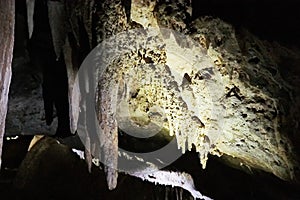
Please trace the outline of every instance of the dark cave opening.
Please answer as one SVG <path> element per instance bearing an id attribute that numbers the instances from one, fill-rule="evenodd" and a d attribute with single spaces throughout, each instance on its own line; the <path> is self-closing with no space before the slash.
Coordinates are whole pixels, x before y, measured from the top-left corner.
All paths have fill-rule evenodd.
<path id="1" fill-rule="evenodd" d="M 221 18 L 225 21 L 232 24 L 237 27 L 245 28 L 262 39 L 264 40 L 275 41 L 288 45 L 299 47 L 300 43 L 298 37 L 300 34 L 300 29 L 298 28 L 300 16 L 297 6 L 299 2 L 292 0 L 283 1 L 259 0 L 246 0 L 242 1 L 236 0 L 223 1 L 213 0 L 202 0 L 200 1 L 192 1 L 193 5 L 193 18 L 196 18 L 200 16 L 207 15 Z"/>

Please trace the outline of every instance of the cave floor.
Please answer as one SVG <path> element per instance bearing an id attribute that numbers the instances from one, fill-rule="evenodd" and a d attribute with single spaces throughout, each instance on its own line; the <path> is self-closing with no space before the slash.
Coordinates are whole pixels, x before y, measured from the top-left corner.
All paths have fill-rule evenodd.
<path id="1" fill-rule="evenodd" d="M 103 171 L 93 165 L 92 173 L 88 173 L 86 163 L 64 145 L 50 145 L 49 149 L 38 155 L 30 155 L 31 151 L 27 153 L 27 149 L 28 145 L 31 140 L 31 136 L 23 136 L 16 140 L 4 141 L 3 163 L 0 175 L 0 189 L 1 199 L 68 199 L 143 199 L 147 200 L 170 199 L 193 199 L 188 192 L 181 189 L 156 185 L 141 180 L 124 174 L 119 174 L 118 185 L 114 191 L 108 191 Z M 197 154 L 193 152 L 188 152 L 166 169 L 178 171 L 183 171 L 191 174 L 194 179 L 196 188 L 203 194 L 214 199 L 300 199 L 300 190 L 297 186 L 286 183 L 270 175 L 260 172 L 246 173 L 242 171 L 234 169 L 223 164 L 218 158 L 210 157 L 206 169 L 202 171 L 198 159 Z M 26 156 L 34 158 L 29 166 L 19 167 Z M 19 176 L 21 169 L 23 176 Z M 21 180 L 20 177 L 28 177 Z"/>

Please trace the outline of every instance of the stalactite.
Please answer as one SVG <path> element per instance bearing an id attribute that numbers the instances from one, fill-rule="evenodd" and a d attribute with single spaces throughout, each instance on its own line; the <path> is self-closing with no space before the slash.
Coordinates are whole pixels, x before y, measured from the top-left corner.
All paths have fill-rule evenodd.
<path id="1" fill-rule="evenodd" d="M 48 10 L 49 22 L 51 30 L 51 33 L 53 42 L 54 50 L 56 54 L 57 60 L 61 56 L 62 52 L 63 45 L 65 44 L 67 29 L 66 25 L 66 21 L 67 23 L 65 6 L 64 2 L 58 1 L 53 1 L 49 0 L 48 3 Z"/>
<path id="2" fill-rule="evenodd" d="M 107 181 L 109 189 L 113 189 L 116 187 L 118 174 L 117 170 L 118 166 L 118 125 L 116 120 L 114 117 L 114 109 L 116 106 L 116 94 L 114 93 L 118 91 L 118 86 L 115 84 L 111 84 L 112 79 L 108 76 L 104 76 L 102 80 L 99 80 L 98 90 L 99 90 L 96 94 L 96 103 L 98 107 L 97 112 L 98 110 L 97 116 L 100 123 L 100 127 L 102 131 L 100 133 L 100 146 L 102 150 L 103 154 L 103 160 L 106 165 L 104 169 L 106 173 L 107 177 Z M 98 3 L 96 12 L 97 12 L 99 18 L 97 21 L 96 29 L 97 37 L 97 42 L 101 42 L 105 39 L 127 29 L 127 21 L 126 17 L 125 10 L 120 0 L 112 1 L 107 0 L 100 3 Z"/>
<path id="3" fill-rule="evenodd" d="M 79 21 L 78 21 L 80 17 L 77 15 L 82 15 L 78 11 L 80 4 L 78 3 L 79 1 L 70 0 L 66 0 L 65 3 L 66 7 L 67 19 L 70 29 L 69 32 L 73 35 L 74 39 L 75 37 L 76 45 L 79 46 L 80 35 L 79 26 Z M 83 7 L 82 9 L 84 9 Z"/>
<path id="4" fill-rule="evenodd" d="M 79 102 L 80 100 L 79 81 L 76 77 L 78 70 L 77 66 L 74 66 L 73 61 L 73 51 L 70 45 L 69 38 L 68 36 L 66 39 L 65 45 L 63 46 L 64 60 L 66 65 L 68 77 L 68 89 L 69 107 L 70 127 L 71 133 L 75 133 L 77 129 L 77 126 L 79 114 Z"/>
<path id="5" fill-rule="evenodd" d="M 2 0 L 0 3 L 0 71 L 0 128 L 0 168 L 1 166 L 1 162 L 2 148 L 3 140 L 5 129 L 5 121 L 7 112 L 8 104 L 8 96 L 11 79 L 12 72 L 11 67 L 13 55 L 14 36 L 15 16 L 15 1 L 7 0 Z"/>
<path id="6" fill-rule="evenodd" d="M 94 0 L 87 0 L 89 1 L 84 1 L 84 6 L 82 6 L 83 10 L 82 12 L 84 13 L 82 14 L 83 20 L 83 24 L 84 24 L 87 35 L 88 35 L 89 43 L 90 48 L 92 48 L 93 44 L 92 43 L 93 41 L 92 36 L 93 38 L 92 29 L 93 19 L 93 15 L 95 11 L 94 7 L 95 5 L 95 4 Z"/>
<path id="7" fill-rule="evenodd" d="M 128 34 L 132 37 L 128 38 L 126 34 L 118 40 L 109 39 L 105 42 L 104 49 L 99 49 L 96 54 L 101 52 L 101 56 L 97 56 L 96 62 L 99 66 L 98 73 L 102 75 L 97 83 L 96 100 L 96 110 L 100 124 L 100 145 L 102 148 L 103 156 L 102 160 L 105 166 L 109 188 L 116 186 L 116 174 L 118 154 L 118 148 L 117 133 L 118 125 L 115 111 L 118 109 L 118 104 L 122 106 L 122 101 L 127 102 L 131 102 L 133 106 L 144 106 L 144 102 L 136 103 L 131 94 L 134 87 L 140 87 L 140 92 L 144 91 L 147 95 L 148 102 L 160 106 L 167 111 L 166 113 L 168 120 L 167 127 L 173 128 L 170 132 L 178 137 L 178 146 L 184 151 L 184 146 L 187 139 L 187 134 L 193 134 L 197 136 L 190 135 L 192 138 L 197 137 L 197 139 L 206 135 L 198 135 L 197 131 L 193 132 L 189 131 L 189 127 L 183 126 L 179 127 L 178 124 L 190 124 L 194 130 L 200 130 L 204 127 L 199 121 L 193 119 L 194 114 L 187 109 L 179 93 L 179 84 L 175 83 L 174 78 L 169 67 L 165 65 L 166 61 L 165 45 L 160 45 L 165 42 L 155 31 L 148 34 L 144 32 Z M 203 157 L 207 156 L 210 147 L 205 140 L 189 140 L 189 149 L 193 141 L 197 145 L 197 148 L 201 150 Z M 152 40 L 148 40 L 148 43 L 144 49 L 130 49 L 124 52 L 122 48 L 114 48 L 115 46 L 126 47 L 130 46 L 139 47 L 144 43 L 144 39 L 151 36 Z M 150 58 L 158 68 L 154 68 L 146 65 L 141 68 L 139 64 L 144 60 L 141 58 Z M 86 148 L 94 155 L 98 156 L 102 152 L 98 150 L 94 152 L 91 147 L 91 143 L 97 142 L 97 140 L 89 140 L 90 142 L 86 143 Z M 150 76 L 144 81 L 151 81 L 145 85 L 141 84 L 140 77 L 145 77 Z M 84 79 L 88 80 L 90 76 L 95 76 L 91 74 Z M 91 71 L 86 68 L 87 74 Z M 121 99 L 118 98 L 118 94 L 121 94 Z M 87 65 L 82 65 L 83 69 Z M 96 137 L 91 135 L 89 138 Z M 139 173 L 141 170 L 136 169 Z M 90 89 L 91 86 L 87 83 Z M 114 57 L 121 55 L 121 57 Z M 88 132 L 91 134 L 95 132 Z"/>
<path id="8" fill-rule="evenodd" d="M 234 28 L 221 20 L 207 17 L 199 18 L 191 22 L 191 0 L 176 0 L 171 2 L 166 0 L 156 1 L 151 0 L 141 1 L 132 0 L 130 19 L 126 18 L 125 9 L 121 1 L 78 1 L 66 0 L 66 5 L 60 1 L 48 1 L 49 17 L 54 49 L 58 59 L 63 53 L 68 73 L 71 132 L 83 128 L 85 133 L 84 140 L 86 150 L 85 155 L 89 171 L 91 171 L 93 157 L 98 157 L 104 162 L 109 190 L 117 186 L 118 168 L 118 130 L 120 123 L 126 124 L 125 120 L 135 123 L 138 117 L 143 116 L 140 121 L 156 121 L 149 114 L 154 105 L 164 111 L 162 127 L 167 130 L 171 136 L 176 136 L 177 146 L 183 151 L 195 149 L 199 154 L 201 164 L 205 169 L 209 154 L 220 156 L 225 155 L 233 157 L 237 164 L 270 172 L 285 180 L 293 179 L 297 163 L 294 159 L 294 153 L 290 142 L 285 135 L 286 129 L 293 129 L 285 114 L 291 114 L 288 119 L 295 122 L 298 110 L 293 110 L 294 103 L 292 87 L 281 77 L 275 58 L 268 54 L 269 50 L 263 42 L 248 33 L 246 39 L 239 41 Z M 86 87 L 80 94 L 92 98 L 82 103 L 83 107 L 79 108 L 79 84 L 76 78 L 77 68 L 74 64 L 73 48 L 67 35 L 68 29 L 80 49 L 81 31 L 82 26 L 85 30 L 88 38 L 89 47 L 93 47 L 93 42 L 101 43 L 113 36 L 129 29 L 139 27 L 145 31 L 130 40 L 110 42 L 109 51 L 122 54 L 117 58 L 107 58 L 110 62 L 105 67 L 104 75 L 100 77 L 96 90 Z M 8 89 L 10 82 L 13 34 L 7 36 L 5 31 L 0 31 L 0 44 L 4 46 L 0 51 L 1 70 L 0 83 L 1 89 L 0 120 L 0 141 L 4 133 L 4 126 Z M 138 169 L 127 174 L 155 183 L 181 187 L 191 192 L 194 197 L 205 198 L 197 191 L 190 176 L 184 173 L 164 171 L 147 172 L 152 168 Z M 98 120 L 100 121 L 101 135 L 95 137 L 85 115 L 85 127 L 77 127 L 80 108 L 83 113 L 93 113 L 94 108 L 88 105 L 94 98 L 94 92 L 96 95 Z M 145 38 L 151 38 L 145 32 L 152 29 L 148 27 L 161 28 L 156 35 L 152 35 L 148 49 L 135 49 L 131 52 L 118 52 L 118 46 L 130 46 L 143 43 Z M 13 32 L 12 23 L 4 15 L 11 4 L 0 2 L 0 11 L 1 17 L 0 28 Z M 117 100 L 124 104 L 130 102 L 131 118 L 117 118 L 115 111 L 119 108 Z M 28 27 L 30 38 L 33 30 L 33 19 L 34 0 L 27 0 Z M 165 198 L 168 199 L 172 193 L 178 199 L 182 199 L 182 189 L 166 190 Z M 187 42 L 180 35 L 176 35 L 175 30 L 196 41 L 196 45 Z M 158 65 L 157 69 L 142 66 L 150 63 Z M 92 73 L 85 76 L 86 80 L 96 75 Z M 121 100 L 116 98 L 117 92 L 122 93 Z M 174 31 L 165 31 L 162 26 Z M 147 86 L 140 83 L 147 80 Z M 134 90 L 136 97 L 131 96 Z M 276 75 L 271 74 L 276 70 Z"/>
<path id="9" fill-rule="evenodd" d="M 153 45 L 149 47 L 154 53 L 147 49 L 136 49 L 132 52 L 120 52 L 116 47 L 133 46 L 144 39 L 132 37 L 130 42 L 125 36 L 124 41 L 112 41 L 107 47 L 110 51 L 122 56 L 116 58 L 108 57 L 109 64 L 103 67 L 105 70 L 100 78 L 96 89 L 97 113 L 102 131 L 97 141 L 88 131 L 86 138 L 88 161 L 91 165 L 92 154 L 103 158 L 109 189 L 115 188 L 117 183 L 118 149 L 118 140 L 117 136 L 118 122 L 115 111 L 117 107 L 117 91 L 122 93 L 124 102 L 131 102 L 131 107 L 141 111 L 151 103 L 160 106 L 166 113 L 166 122 L 162 125 L 170 131 L 170 135 L 176 136 L 178 146 L 184 154 L 186 149 L 191 150 L 193 146 L 199 154 L 201 165 L 205 168 L 209 153 L 220 156 L 224 154 L 239 158 L 248 166 L 265 170 L 285 179 L 289 180 L 293 178 L 295 163 L 289 141 L 279 131 L 279 105 L 273 88 L 266 92 L 252 83 L 257 83 L 249 66 L 245 61 L 241 52 L 233 27 L 218 19 L 200 18 L 191 22 L 191 0 L 178 0 L 170 5 L 167 1 L 159 1 L 153 10 L 154 3 L 153 1 L 148 11 L 139 1 L 132 1 L 132 8 L 144 8 L 139 12 L 130 12 L 131 19 L 127 21 L 124 7 L 120 1 L 114 1 L 113 5 L 110 1 L 99 2 L 95 3 L 95 24 L 96 42 L 100 43 L 121 32 L 133 27 L 140 27 L 145 30 L 149 26 L 156 24 L 185 34 L 194 41 L 182 40 L 183 36 L 160 29 L 159 33 L 148 43 L 165 44 L 160 47 Z M 161 77 L 166 82 L 160 83 L 158 79 L 153 78 L 151 83 L 152 87 L 146 87 L 140 84 L 139 76 L 145 76 Z M 140 86 L 140 91 L 148 95 L 144 98 L 135 98 L 130 95 L 130 89 L 134 90 L 134 85 Z M 140 64 L 146 64 L 150 60 L 155 64 L 161 64 L 159 69 L 140 68 Z M 274 79 L 266 72 L 266 81 L 276 86 L 278 77 Z M 90 15 L 85 20 L 85 29 L 90 30 Z M 149 19 L 142 19 L 142 13 L 146 13 Z M 262 157 L 257 157 L 255 153 L 259 152 Z M 133 25 L 132 21 L 139 25 Z M 96 146 L 102 148 L 97 150 Z M 260 114 L 263 109 L 264 114 Z M 263 132 L 263 137 L 259 134 Z M 263 149 L 261 144 L 265 144 Z"/>
<path id="10" fill-rule="evenodd" d="M 35 0 L 26 0 L 27 12 L 27 16 L 28 30 L 29 38 L 31 38 L 33 31 L 34 26 L 33 19 L 34 12 Z"/>

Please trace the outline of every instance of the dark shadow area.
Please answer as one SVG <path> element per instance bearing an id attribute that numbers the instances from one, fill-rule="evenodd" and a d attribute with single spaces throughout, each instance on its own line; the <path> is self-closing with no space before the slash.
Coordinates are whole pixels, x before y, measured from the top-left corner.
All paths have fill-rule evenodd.
<path id="1" fill-rule="evenodd" d="M 107 188 L 104 174 L 102 170 L 95 166 L 92 167 L 92 173 L 88 173 L 86 163 L 82 160 L 66 146 L 59 144 L 51 138 L 44 138 L 37 143 L 30 152 L 26 153 L 31 138 L 27 137 L 21 137 L 15 140 L 5 140 L 5 146 L 3 154 L 3 165 L 0 178 L 0 185 L 1 199 L 18 199 L 22 200 L 31 199 L 108 199 L 143 199 L 147 200 L 164 199 L 167 194 L 170 199 L 176 199 L 180 190 L 167 186 L 155 185 L 137 178 L 120 174 L 119 175 L 117 188 L 111 192 Z M 196 188 L 204 194 L 215 199 L 269 199 L 276 200 L 284 199 L 295 200 L 300 198 L 300 192 L 298 188 L 283 181 L 271 175 L 260 172 L 254 171 L 247 173 L 229 167 L 212 156 L 209 159 L 206 170 L 201 169 L 197 153 L 192 152 L 188 152 L 164 170 L 172 170 L 190 173 L 194 179 Z M 182 195 L 183 199 L 193 199 L 187 191 L 183 191 Z"/>
<path id="2" fill-rule="evenodd" d="M 299 48 L 300 42 L 299 38 L 300 32 L 299 26 L 300 24 L 299 1 L 295 0 L 278 1 L 266 0 L 242 0 L 244 1 L 234 0 L 223 1 L 215 0 L 200 0 L 202 1 L 193 0 L 193 17 L 194 19 L 198 17 L 207 15 L 220 18 L 236 27 L 244 27 L 254 34 L 265 40 L 282 42 L 291 46 L 298 46 Z"/>

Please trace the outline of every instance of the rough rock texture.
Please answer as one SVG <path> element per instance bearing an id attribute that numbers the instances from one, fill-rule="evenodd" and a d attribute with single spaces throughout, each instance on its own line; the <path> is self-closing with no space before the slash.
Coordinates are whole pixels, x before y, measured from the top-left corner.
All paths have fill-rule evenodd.
<path id="1" fill-rule="evenodd" d="M 135 22 L 140 24 L 144 27 L 158 27 L 157 22 L 154 17 L 154 11 L 153 13 L 156 3 L 156 1 L 146 1 L 132 0 L 131 2 L 130 15 L 130 19 Z"/>
<path id="2" fill-rule="evenodd" d="M 260 40 L 246 31 L 238 31 L 230 25 L 216 18 L 204 17 L 191 21 L 191 4 L 190 0 L 166 1 L 132 1 L 129 7 L 127 1 L 107 1 L 102 2 L 86 1 L 66 1 L 66 9 L 69 20 L 67 24 L 69 30 L 64 49 L 64 53 L 69 75 L 69 95 L 71 124 L 72 130 L 76 131 L 76 126 L 79 97 L 73 92 L 74 76 L 80 59 L 75 62 L 76 52 L 82 49 L 87 50 L 121 32 L 137 28 L 144 30 L 130 38 L 119 41 L 111 41 L 109 52 L 121 53 L 117 47 L 132 46 L 143 43 L 143 38 L 151 38 L 145 44 L 144 48 L 134 49 L 118 57 L 108 57 L 104 75 L 99 78 L 97 98 L 98 106 L 97 110 L 103 132 L 99 140 L 88 133 L 86 138 L 87 160 L 91 163 L 91 154 L 96 155 L 103 154 L 106 166 L 107 182 L 111 190 L 117 183 L 118 149 L 118 128 L 130 130 L 153 123 L 176 136 L 178 147 L 184 152 L 188 150 L 197 150 L 203 168 L 206 164 L 209 154 L 228 157 L 235 164 L 266 171 L 286 180 L 293 180 L 297 169 L 297 164 L 292 144 L 288 137 L 294 139 L 298 129 L 299 103 L 299 92 L 292 85 L 297 86 L 297 77 L 287 79 L 288 75 L 282 69 L 286 62 L 292 62 L 291 65 L 295 65 L 293 58 L 297 58 L 297 54 L 276 44 L 271 44 Z M 123 112 L 120 108 L 128 108 L 130 117 Z M 61 49 L 61 42 L 55 44 L 57 49 Z M 153 32 L 148 27 L 160 28 Z M 89 91 L 82 91 L 85 96 Z M 174 32 L 162 28 L 172 29 Z M 144 8 L 140 10 L 131 9 Z"/>
<path id="3" fill-rule="evenodd" d="M 157 24 L 182 32 L 194 39 L 201 47 L 183 43 L 171 33 L 164 38 L 158 35 L 151 38 L 164 47 L 151 47 L 126 55 L 116 62 L 112 62 L 111 66 L 105 71 L 104 78 L 100 80 L 99 91 L 100 119 L 107 133 L 105 142 L 110 141 L 108 149 L 116 149 L 117 122 L 113 110 L 116 105 L 116 94 L 117 88 L 124 87 L 124 82 L 128 83 L 127 88 L 128 95 L 124 95 L 125 102 L 135 104 L 137 108 L 132 108 L 131 116 L 128 121 L 139 119 L 136 123 L 149 120 L 152 106 L 157 106 L 165 112 L 170 135 L 176 135 L 178 147 L 185 151 L 187 141 L 189 151 L 194 146 L 199 155 L 203 167 L 205 167 L 208 153 L 215 155 L 227 155 L 238 159 L 240 164 L 270 172 L 285 180 L 293 180 L 297 166 L 291 143 L 287 138 L 283 127 L 286 126 L 284 120 L 287 108 L 282 107 L 283 99 L 292 105 L 291 89 L 285 81 L 281 78 L 280 73 L 272 74 L 276 66 L 259 40 L 249 34 L 249 39 L 242 44 L 237 38 L 233 27 L 220 20 L 207 17 L 197 19 L 189 24 L 188 17 L 175 17 L 176 9 L 180 3 L 166 6 L 163 0 L 157 4 L 154 16 L 156 16 Z M 163 66 L 159 71 L 164 83 L 155 84 L 155 79 L 151 81 L 152 87 L 140 86 L 139 91 L 132 82 L 140 82 L 145 79 L 146 74 L 156 78 L 158 72 L 154 70 L 151 72 L 144 69 L 135 71 L 136 76 L 133 80 L 128 69 L 130 68 L 149 61 L 157 65 L 157 59 Z M 104 23 L 103 35 L 114 33 L 115 26 Z M 109 154 L 109 161 L 114 167 L 116 163 L 111 156 L 117 155 L 109 151 L 103 151 Z M 181 53 L 189 58 L 190 63 L 181 61 Z M 179 8 L 189 10 L 188 4 L 184 4 Z M 164 99 L 161 103 L 157 94 L 161 94 Z M 138 41 L 135 37 L 130 43 Z M 135 90 L 135 95 L 128 96 Z M 164 57 L 158 59 L 157 54 Z M 152 22 L 155 19 L 147 19 Z M 121 24 L 121 21 L 113 24 Z M 170 72 L 165 73 L 166 68 Z M 152 10 L 152 3 L 149 9 Z"/>
<path id="4" fill-rule="evenodd" d="M 286 137 L 287 132 L 283 131 L 283 127 L 288 125 L 283 122 L 287 112 L 283 105 L 287 102 L 294 103 L 291 94 L 291 89 L 288 85 L 276 71 L 276 64 L 267 53 L 268 52 L 264 44 L 250 34 L 242 40 L 245 46 L 241 46 L 234 33 L 234 29 L 220 20 L 205 18 L 194 21 L 192 27 L 196 30 L 193 34 L 194 37 L 204 37 L 209 44 L 208 49 L 208 54 L 215 63 L 217 68 L 222 76 L 222 83 L 224 87 L 224 91 L 223 98 L 219 101 L 224 107 L 224 114 L 223 129 L 216 147 L 222 153 L 241 159 L 241 164 L 271 172 L 280 177 L 287 180 L 294 179 L 295 169 L 296 165 L 291 143 Z"/>
<path id="5" fill-rule="evenodd" d="M 46 126 L 44 107 L 42 96 L 41 79 L 39 73 L 28 66 L 28 61 L 24 60 L 21 56 L 17 58 L 14 58 L 13 65 L 13 72 L 11 87 L 11 91 L 9 95 L 9 105 L 7 118 L 6 125 L 6 131 L 5 133 L 7 136 L 11 135 L 22 134 L 26 135 L 39 134 L 52 134 L 55 132 L 55 128 L 57 124 L 57 120 L 54 120 L 54 123 L 50 126 Z"/>
<path id="6" fill-rule="evenodd" d="M 107 120 L 101 120 L 100 125 L 105 135 L 100 135 L 100 147 L 104 153 L 103 154 L 105 164 L 106 162 L 105 171 L 107 175 L 107 180 L 109 189 L 114 189 L 117 184 L 117 176 L 118 154 L 118 128 L 116 120 L 113 116 L 114 114 L 112 109 L 116 102 L 114 98 L 108 91 L 113 91 L 117 92 L 117 88 L 115 84 L 109 84 L 111 79 L 108 77 L 104 77 L 105 84 L 100 86 L 107 89 L 108 90 L 103 90 L 96 95 L 99 95 L 98 100 L 101 105 L 99 109 L 98 119 L 109 119 Z M 103 40 L 108 38 L 118 33 L 127 29 L 127 20 L 126 16 L 125 9 L 122 5 L 122 2 L 119 0 L 112 2 L 107 0 L 102 2 L 97 5 L 96 4 L 99 18 L 97 21 L 97 26 L 96 30 L 97 34 L 97 41 L 99 44 Z M 90 142 L 94 143 L 94 140 Z"/>

